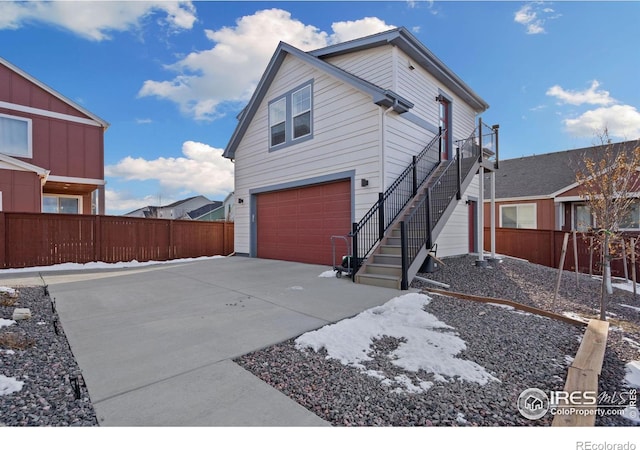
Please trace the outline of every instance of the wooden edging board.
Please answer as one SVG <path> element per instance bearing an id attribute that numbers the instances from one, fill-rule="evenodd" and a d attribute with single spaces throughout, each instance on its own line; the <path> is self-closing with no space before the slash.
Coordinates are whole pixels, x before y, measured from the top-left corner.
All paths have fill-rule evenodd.
<path id="1" fill-rule="evenodd" d="M 485 303 L 491 303 L 500 304 L 513 307 L 513 308 L 534 314 L 562 321 L 577 326 L 587 326 L 588 322 L 583 321 L 551 312 L 508 300 L 504 299 L 489 297 L 478 296 L 474 295 L 431 288 L 423 288 L 423 291 L 469 300 Z"/>

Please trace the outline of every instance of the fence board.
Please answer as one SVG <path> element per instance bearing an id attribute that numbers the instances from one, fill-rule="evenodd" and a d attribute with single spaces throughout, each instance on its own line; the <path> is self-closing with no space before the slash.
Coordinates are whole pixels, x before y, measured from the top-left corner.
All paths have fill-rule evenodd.
<path id="1" fill-rule="evenodd" d="M 233 253 L 234 223 L 134 218 L 127 217 L 0 212 L 0 268 L 15 268 L 58 264 L 67 262 L 84 263 L 95 261 L 107 262 L 164 260 L 191 257 L 225 255 Z"/>
<path id="2" fill-rule="evenodd" d="M 496 228 L 496 253 L 526 259 L 533 263 L 557 268 L 559 264 L 563 239 L 565 231 L 547 230 L 537 230 L 506 228 Z M 589 273 L 590 258 L 589 239 L 589 234 L 577 232 L 578 270 L 583 273 Z M 624 277 L 624 270 L 622 256 L 617 256 L 611 262 L 612 276 Z M 595 248 L 593 256 L 593 274 L 601 274 L 601 251 Z M 567 253 L 563 270 L 575 270 L 576 262 L 572 251 Z M 491 244 L 490 228 L 486 227 L 484 231 L 485 244 L 486 248 L 490 248 Z M 629 237 L 637 237 L 640 233 L 625 233 L 625 238 L 628 242 Z M 636 261 L 636 271 L 640 270 L 640 261 Z"/>

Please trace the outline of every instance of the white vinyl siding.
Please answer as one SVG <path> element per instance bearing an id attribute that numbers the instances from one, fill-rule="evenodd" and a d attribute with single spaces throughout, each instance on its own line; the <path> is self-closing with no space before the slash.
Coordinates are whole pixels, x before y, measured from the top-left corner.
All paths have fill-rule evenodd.
<path id="1" fill-rule="evenodd" d="M 443 257 L 461 255 L 469 253 L 469 206 L 465 202 L 471 197 L 478 198 L 479 190 L 479 176 L 476 175 L 467 188 L 447 222 L 445 227 L 436 240 L 437 246 L 437 257 Z M 482 208 L 482 203 L 477 205 Z"/>
<path id="2" fill-rule="evenodd" d="M 394 89 L 393 49 L 390 45 L 356 52 L 333 57 L 326 60 L 328 62 L 376 85 L 385 89 Z"/>
<path id="3" fill-rule="evenodd" d="M 32 123 L 31 119 L 3 114 L 0 114 L 0 152 L 7 155 L 28 158 L 32 158 Z"/>
<path id="4" fill-rule="evenodd" d="M 235 205 L 235 244 L 237 253 L 250 253 L 250 190 L 355 170 L 355 181 L 352 187 L 355 191 L 355 221 L 359 220 L 376 200 L 380 181 L 378 160 L 379 154 L 379 122 L 380 108 L 373 104 L 370 97 L 334 78 L 305 64 L 290 55 L 284 61 L 263 102 L 257 111 L 236 151 L 235 164 L 235 197 L 244 201 Z M 299 86 L 313 78 L 313 139 L 271 152 L 264 145 L 269 140 L 268 119 L 268 101 L 279 97 L 290 91 L 292 86 Z M 361 187 L 361 178 L 369 179 L 369 187 Z"/>

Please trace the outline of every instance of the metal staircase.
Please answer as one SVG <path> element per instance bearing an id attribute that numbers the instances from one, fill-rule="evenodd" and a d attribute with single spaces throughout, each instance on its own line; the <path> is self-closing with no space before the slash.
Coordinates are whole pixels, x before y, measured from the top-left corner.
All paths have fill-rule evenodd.
<path id="1" fill-rule="evenodd" d="M 353 244 L 354 280 L 359 283 L 406 290 L 421 266 L 464 192 L 481 166 L 485 163 L 486 151 L 482 149 L 482 121 L 469 139 L 457 142 L 456 155 L 452 160 L 440 160 L 443 129 L 422 152 L 416 156 L 400 177 L 390 187 L 360 222 L 354 224 L 351 235 Z M 497 138 L 497 125 L 491 131 Z M 411 189 L 398 189 L 410 183 Z M 388 204 L 389 199 L 393 199 L 392 205 Z M 419 174 L 416 167 L 422 167 Z"/>

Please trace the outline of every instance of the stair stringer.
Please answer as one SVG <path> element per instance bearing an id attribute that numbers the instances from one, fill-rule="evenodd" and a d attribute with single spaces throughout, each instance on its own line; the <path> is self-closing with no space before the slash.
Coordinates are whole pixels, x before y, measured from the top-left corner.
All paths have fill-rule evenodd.
<path id="1" fill-rule="evenodd" d="M 414 260 L 407 269 L 407 281 L 409 285 L 413 279 L 417 274 L 427 258 L 429 251 L 425 243 L 417 254 Z M 454 198 L 449 204 L 443 213 L 440 219 L 432 231 L 432 240 L 435 244 L 439 235 L 443 230 L 458 204 L 458 200 Z M 480 167 L 480 162 L 476 161 L 467 175 L 461 184 L 461 193 L 464 193 L 471 183 L 475 175 L 477 174 Z"/>

